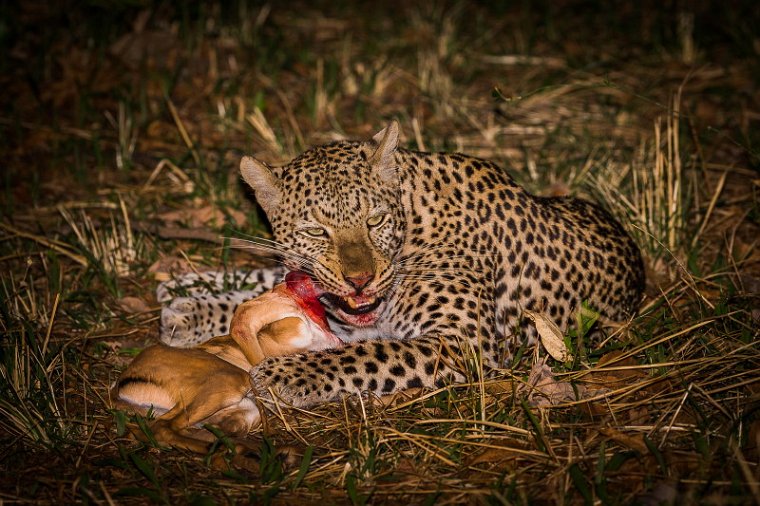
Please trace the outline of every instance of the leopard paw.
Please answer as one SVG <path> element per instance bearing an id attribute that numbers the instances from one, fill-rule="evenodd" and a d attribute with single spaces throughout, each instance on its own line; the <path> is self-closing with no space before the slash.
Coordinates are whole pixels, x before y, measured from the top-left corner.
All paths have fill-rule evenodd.
<path id="1" fill-rule="evenodd" d="M 199 334 L 199 330 L 197 324 L 197 316 L 200 311 L 198 299 L 189 297 L 180 297 L 174 299 L 170 304 L 162 309 L 160 325 L 160 341 L 170 346 L 185 348 L 197 345 L 204 341 L 203 336 Z"/>

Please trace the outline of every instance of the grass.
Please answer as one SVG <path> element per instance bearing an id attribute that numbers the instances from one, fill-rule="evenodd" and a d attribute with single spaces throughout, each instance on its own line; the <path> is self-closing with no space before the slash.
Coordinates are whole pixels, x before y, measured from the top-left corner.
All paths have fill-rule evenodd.
<path id="1" fill-rule="evenodd" d="M 0 221 L 0 501 L 24 503 L 255 503 L 574 504 L 748 504 L 760 502 L 760 417 L 758 391 L 760 305 L 758 110 L 758 17 L 752 3 L 636 8 L 602 2 L 529 4 L 446 3 L 357 7 L 350 3 L 302 3 L 286 8 L 246 1 L 179 5 L 121 1 L 57 7 L 3 4 L 0 13 L 0 83 L 3 88 L 0 142 L 4 162 Z M 308 147 L 340 137 L 367 137 L 392 117 L 401 120 L 405 147 L 462 151 L 497 161 L 535 193 L 579 195 L 599 201 L 622 221 L 643 248 L 648 273 L 647 295 L 632 322 L 604 322 L 606 334 L 579 345 L 580 328 L 567 341 L 579 351 L 571 365 L 550 361 L 557 389 L 569 388 L 572 395 L 543 404 L 527 369 L 482 372 L 475 347 L 461 360 L 470 383 L 383 399 L 350 399 L 309 410 L 275 410 L 267 430 L 249 436 L 257 454 L 240 461 L 223 448 L 206 458 L 134 441 L 125 429 L 145 422 L 111 410 L 107 390 L 134 353 L 157 338 L 155 284 L 175 271 L 251 265 L 245 254 L 206 240 L 238 233 L 266 234 L 267 223 L 247 197 L 235 168 L 246 152 L 276 164 Z"/>

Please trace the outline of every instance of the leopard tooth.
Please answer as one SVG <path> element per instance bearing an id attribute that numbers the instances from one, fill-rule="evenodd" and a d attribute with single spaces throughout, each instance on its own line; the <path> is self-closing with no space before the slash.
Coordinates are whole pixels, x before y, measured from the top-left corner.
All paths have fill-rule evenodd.
<path id="1" fill-rule="evenodd" d="M 345 299 L 348 305 L 351 309 L 355 309 L 360 306 L 358 304 L 353 297 L 348 297 Z"/>

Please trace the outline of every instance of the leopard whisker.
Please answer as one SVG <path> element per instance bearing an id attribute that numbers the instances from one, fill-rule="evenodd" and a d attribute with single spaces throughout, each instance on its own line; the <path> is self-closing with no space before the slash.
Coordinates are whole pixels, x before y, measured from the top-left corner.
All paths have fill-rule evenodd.
<path id="1" fill-rule="evenodd" d="M 299 265 L 313 265 L 314 259 L 305 256 L 287 249 L 285 245 L 269 239 L 258 237 L 252 239 L 240 239 L 236 247 L 242 249 L 249 249 L 260 253 L 275 254 L 299 263 Z M 246 244 L 239 244 L 241 242 Z"/>
<path id="2" fill-rule="evenodd" d="M 256 252 L 260 254 L 275 255 L 294 260 L 298 260 L 303 262 L 310 263 L 312 259 L 290 252 L 265 244 L 246 244 L 236 246 L 236 248 Z"/>
<path id="3" fill-rule="evenodd" d="M 309 274 L 313 274 L 313 268 L 312 263 L 307 260 L 303 260 L 296 257 L 291 257 L 287 255 L 284 255 L 280 252 L 269 252 L 260 248 L 252 247 L 243 247 L 239 249 L 250 250 L 255 255 L 268 258 L 278 264 L 293 269 L 303 271 Z"/>
<path id="4" fill-rule="evenodd" d="M 252 245 L 261 246 L 265 246 L 270 248 L 275 249 L 284 253 L 293 254 L 298 254 L 291 250 L 285 245 L 279 242 L 269 239 L 261 237 L 250 236 L 250 239 L 238 239 L 238 241 Z"/>

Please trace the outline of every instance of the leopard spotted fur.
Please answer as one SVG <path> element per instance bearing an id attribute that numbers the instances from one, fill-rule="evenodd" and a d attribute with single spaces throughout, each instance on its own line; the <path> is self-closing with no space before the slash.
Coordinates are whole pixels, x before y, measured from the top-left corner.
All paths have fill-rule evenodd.
<path id="1" fill-rule="evenodd" d="M 394 122 L 367 142 L 342 141 L 308 150 L 285 166 L 273 168 L 246 156 L 241 163 L 241 172 L 271 222 L 275 242 L 258 244 L 260 248 L 277 251 L 286 266 L 311 273 L 329 293 L 325 301 L 334 331 L 349 344 L 341 349 L 270 358 L 251 371 L 260 392 L 273 391 L 290 404 L 302 406 L 333 400 L 346 393 L 368 392 L 380 395 L 411 387 L 433 387 L 464 378 L 455 363 L 465 354 L 464 345 L 481 352 L 485 365 L 502 367 L 521 345 L 535 338 L 535 326 L 522 314 L 526 309 L 548 315 L 563 330 L 573 325 L 576 312 L 584 301 L 610 319 L 620 320 L 634 313 L 643 290 L 644 272 L 639 249 L 620 224 L 598 206 L 575 198 L 545 198 L 532 195 L 491 162 L 461 154 L 427 153 L 398 148 L 398 125 Z M 250 292 L 177 298 L 163 311 L 163 340 L 187 345 L 223 333 L 236 304 L 259 292 Z M 260 291 L 284 273 L 282 268 L 254 272 L 254 279 L 263 281 Z"/>

